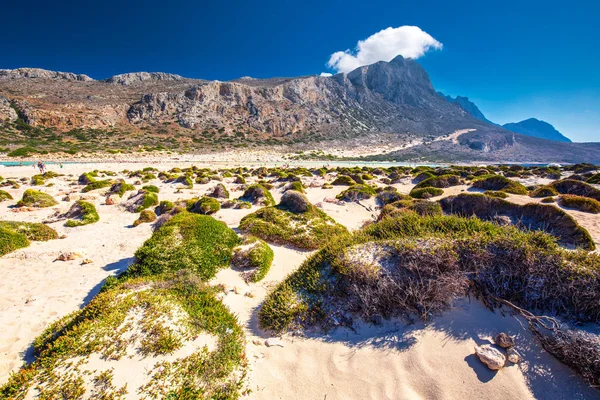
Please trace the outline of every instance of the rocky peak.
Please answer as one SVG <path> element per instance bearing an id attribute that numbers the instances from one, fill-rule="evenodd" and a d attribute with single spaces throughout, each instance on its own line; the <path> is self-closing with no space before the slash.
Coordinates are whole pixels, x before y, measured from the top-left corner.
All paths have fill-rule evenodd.
<path id="1" fill-rule="evenodd" d="M 475 118 L 479 120 L 484 122 L 491 123 L 480 110 L 477 105 L 470 101 L 468 97 L 462 96 L 456 96 L 456 98 L 449 96 L 445 95 L 441 92 L 437 93 L 446 100 L 452 103 L 456 104 Z"/>
<path id="2" fill-rule="evenodd" d="M 78 74 L 67 72 L 53 71 L 37 68 L 20 68 L 16 69 L 0 69 L 0 79 L 21 79 L 25 78 L 50 79 L 60 80 L 60 79 L 72 81 L 81 81 L 85 82 L 94 81 L 91 77 L 83 74 Z"/>
<path id="3" fill-rule="evenodd" d="M 180 75 L 160 72 L 135 72 L 133 73 L 128 73 L 116 75 L 106 79 L 106 83 L 125 85 L 125 86 L 132 85 L 138 83 L 152 81 L 178 81 L 186 79 Z"/>

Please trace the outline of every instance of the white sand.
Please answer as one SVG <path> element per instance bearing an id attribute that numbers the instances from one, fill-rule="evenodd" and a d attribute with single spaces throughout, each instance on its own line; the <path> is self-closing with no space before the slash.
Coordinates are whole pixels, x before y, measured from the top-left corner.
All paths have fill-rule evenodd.
<path id="1" fill-rule="evenodd" d="M 417 324 L 408 326 L 400 322 L 391 322 L 382 327 L 361 326 L 357 333 L 341 328 L 326 336 L 305 338 L 287 335 L 282 338 L 283 347 L 267 347 L 263 344 L 267 336 L 257 328 L 256 310 L 271 289 L 297 268 L 312 253 L 279 246 L 272 246 L 275 253 L 274 263 L 267 277 L 259 283 L 245 284 L 238 270 L 221 270 L 211 283 L 222 283 L 230 289 L 222 300 L 238 317 L 247 334 L 247 350 L 250 367 L 248 386 L 251 392 L 247 398 L 260 399 L 464 399 L 549 398 L 580 399 L 600 398 L 599 393 L 590 389 L 569 369 L 544 352 L 514 317 L 492 313 L 476 301 L 461 300 L 453 310 L 437 318 L 427 327 Z M 147 223 L 135 228 L 129 227 L 138 215 L 125 212 L 116 206 L 104 206 L 102 197 L 91 193 L 100 215 L 100 223 L 69 229 L 59 223 L 50 224 L 67 239 L 44 242 L 33 242 L 31 246 L 0 258 L 0 385 L 6 381 L 10 372 L 19 369 L 24 352 L 31 360 L 30 343 L 51 322 L 81 307 L 95 295 L 106 277 L 126 268 L 136 250 L 152 233 Z M 517 336 L 517 345 L 525 359 L 521 365 L 507 367 L 496 373 L 491 372 L 474 357 L 474 344 L 486 343 L 501 330 Z M 315 187 L 307 190 L 308 198 L 336 220 L 350 229 L 356 229 L 377 215 L 373 201 L 340 205 L 323 201 L 343 191 L 344 186 L 326 190 Z M 202 195 L 216 184 L 194 185 L 194 189 L 175 193 L 176 186 L 155 181 L 149 183 L 160 186 L 160 200 L 184 199 Z M 7 208 L 12 202 L 0 203 L 0 219 L 40 222 L 52 213 L 52 209 L 16 213 Z M 57 172 L 74 174 L 73 180 L 82 172 L 97 169 L 142 169 L 143 164 L 89 164 L 85 165 L 67 165 Z M 600 245 L 600 216 L 568 210 L 589 232 Z M 94 263 L 80 266 L 80 261 L 53 262 L 59 252 L 81 249 Z M 251 210 L 221 210 L 215 216 L 234 229 Z M 80 189 L 59 178 L 53 180 L 55 187 L 43 189 L 61 200 L 61 192 Z M 35 172 L 31 166 L 0 170 L 3 177 L 32 176 Z M 226 178 L 225 183 L 234 198 L 241 195 L 240 187 Z M 394 185 L 403 193 L 408 193 L 413 185 L 408 182 Z M 522 196 L 510 196 L 509 200 L 518 203 L 537 200 Z M 466 186 L 445 189 L 445 195 L 460 193 Z M 19 190 L 7 190 L 18 200 L 29 184 Z M 139 368 L 134 359 L 133 364 L 116 368 L 121 371 Z M 323 178 L 309 178 L 305 183 L 322 184 Z M 72 202 L 61 202 L 57 209 L 67 210 Z M 162 170 L 179 164 L 156 164 Z M 281 195 L 281 189 L 274 189 L 273 194 L 277 200 Z M 115 375 L 115 383 L 121 383 L 123 378 Z"/>

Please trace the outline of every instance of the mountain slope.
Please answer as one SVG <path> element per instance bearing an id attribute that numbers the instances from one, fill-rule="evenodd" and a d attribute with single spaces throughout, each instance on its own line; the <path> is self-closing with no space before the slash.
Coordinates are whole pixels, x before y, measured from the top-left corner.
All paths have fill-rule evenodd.
<path id="1" fill-rule="evenodd" d="M 558 131 L 549 123 L 533 118 L 521 121 L 522 122 L 504 124 L 503 127 L 508 130 L 529 136 L 561 142 L 571 142 L 571 140 Z"/>

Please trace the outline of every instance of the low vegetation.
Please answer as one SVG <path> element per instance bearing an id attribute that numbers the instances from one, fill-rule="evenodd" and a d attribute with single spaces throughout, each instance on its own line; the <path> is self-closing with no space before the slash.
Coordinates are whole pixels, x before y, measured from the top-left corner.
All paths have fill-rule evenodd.
<path id="1" fill-rule="evenodd" d="M 588 250 L 595 250 L 595 243 L 587 231 L 583 228 L 570 216 L 562 210 L 554 206 L 534 203 L 523 205 L 515 204 L 499 198 L 494 198 L 480 194 L 461 194 L 441 199 L 440 203 L 445 213 L 458 215 L 466 217 L 475 216 L 484 220 L 498 221 L 498 217 L 507 217 L 511 223 L 525 230 L 539 230 L 544 231 L 556 237 L 563 245 L 578 247 Z"/>
<path id="2" fill-rule="evenodd" d="M 573 195 L 561 195 L 558 200 L 558 204 L 563 207 L 575 209 L 579 211 L 596 214 L 600 213 L 600 201 L 588 197 Z"/>
<path id="3" fill-rule="evenodd" d="M 273 251 L 269 245 L 261 239 L 254 237 L 248 237 L 241 246 L 235 248 L 232 260 L 232 265 L 243 270 L 243 275 L 245 280 L 251 282 L 257 282 L 261 280 L 266 276 L 270 269 L 273 261 L 274 255 Z"/>
<path id="4" fill-rule="evenodd" d="M 354 202 L 368 199 L 374 197 L 377 193 L 373 187 L 365 184 L 356 184 L 343 191 L 335 197 L 338 199 L 349 202 Z"/>
<path id="5" fill-rule="evenodd" d="M 235 399 L 241 396 L 245 365 L 245 353 L 244 334 L 236 319 L 215 296 L 217 290 L 201 282 L 191 273 L 183 271 L 165 278 L 152 277 L 132 279 L 100 293 L 85 307 L 53 323 L 34 341 L 34 350 L 38 357 L 36 361 L 12 376 L 0 390 L 1 397 L 19 399 L 38 393 L 41 399 L 103 398 L 114 399 L 140 395 L 145 398 L 188 399 Z M 156 359 L 137 386 L 126 385 L 117 388 L 112 381 L 113 371 L 110 360 L 119 360 L 126 357 Z M 202 345 L 172 362 L 163 356 L 171 355 L 199 337 L 211 338 L 215 345 Z M 96 366 L 92 368 L 91 359 L 98 359 Z"/>
<path id="6" fill-rule="evenodd" d="M 438 196 L 440 196 L 443 194 L 443 190 L 438 188 L 432 187 L 424 187 L 422 188 L 413 188 L 410 193 L 410 196 L 414 198 L 421 199 L 426 199 Z"/>
<path id="7" fill-rule="evenodd" d="M 0 202 L 6 201 L 9 200 L 13 200 L 13 198 L 11 194 L 3 190 L 0 190 Z"/>
<path id="8" fill-rule="evenodd" d="M 17 207 L 30 207 L 43 208 L 50 207 L 54 206 L 58 204 L 56 200 L 50 195 L 46 193 L 37 190 L 31 189 L 27 189 L 23 194 L 22 199 L 17 202 Z"/>
<path id="9" fill-rule="evenodd" d="M 98 222 L 100 219 L 95 206 L 91 203 L 81 200 L 79 200 L 73 204 L 73 205 L 66 215 L 67 218 L 75 218 L 73 219 L 68 219 L 65 224 L 65 225 L 69 227 L 73 227 L 87 225 L 93 223 Z"/>
<path id="10" fill-rule="evenodd" d="M 182 212 L 175 215 L 157 230 L 153 234 L 136 253 L 137 262 L 126 271 L 127 276 L 146 276 L 187 269 L 195 272 L 202 280 L 207 280 L 213 277 L 220 268 L 229 265 L 233 248 L 238 245 L 240 240 L 234 231 L 229 228 L 223 223 L 209 216 L 201 215 L 186 212 Z"/>
<path id="11" fill-rule="evenodd" d="M 153 222 L 157 219 L 157 215 L 153 211 L 149 210 L 142 210 L 138 219 L 134 221 L 133 226 L 136 227 L 144 223 L 149 223 Z"/>
<path id="12" fill-rule="evenodd" d="M 244 217 L 240 222 L 239 229 L 269 242 L 290 245 L 300 248 L 309 249 L 317 249 L 331 237 L 347 231 L 344 227 L 336 223 L 333 219 L 310 203 L 299 192 L 288 191 L 282 198 L 282 202 L 277 206 L 264 207 L 255 212 Z"/>
<path id="13" fill-rule="evenodd" d="M 37 223 L 10 221 L 0 221 L 0 256 L 3 256 L 18 249 L 30 246 L 30 241 L 46 241 L 56 239 L 59 237 L 55 230 L 43 224 Z"/>
<path id="14" fill-rule="evenodd" d="M 506 177 L 499 175 L 492 175 L 490 176 L 486 176 L 478 177 L 473 183 L 473 187 L 479 189 L 483 190 L 502 191 L 506 193 L 514 194 L 519 195 L 528 195 L 528 189 L 520 183 L 512 180 Z"/>

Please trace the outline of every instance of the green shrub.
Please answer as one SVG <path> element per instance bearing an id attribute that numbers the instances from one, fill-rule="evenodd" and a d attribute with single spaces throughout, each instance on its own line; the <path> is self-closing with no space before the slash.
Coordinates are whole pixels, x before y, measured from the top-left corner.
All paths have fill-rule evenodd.
<path id="1" fill-rule="evenodd" d="M 139 217 L 135 222 L 134 220 L 133 226 L 136 227 L 141 224 L 144 223 L 149 223 L 155 221 L 157 218 L 156 214 L 153 211 L 149 210 L 142 210 Z"/>
<path id="2" fill-rule="evenodd" d="M 591 184 L 600 184 L 600 173 L 597 173 L 595 174 L 586 180 L 586 183 Z"/>
<path id="3" fill-rule="evenodd" d="M 243 195 L 239 199 L 250 203 L 256 205 L 271 206 L 275 204 L 275 200 L 267 188 L 259 184 L 255 184 L 248 187 L 245 191 Z"/>
<path id="4" fill-rule="evenodd" d="M 159 193 L 159 189 L 157 186 L 153 185 L 146 185 L 142 187 L 142 190 L 144 190 L 148 192 Z"/>
<path id="5" fill-rule="evenodd" d="M 114 182 L 111 180 L 94 180 L 94 181 L 86 185 L 82 190 L 83 194 L 91 191 L 100 189 L 108 187 L 113 185 Z"/>
<path id="6" fill-rule="evenodd" d="M 447 188 L 453 186 L 460 185 L 461 183 L 460 177 L 456 175 L 443 175 L 439 176 L 433 176 L 426 179 L 418 183 L 413 189 L 418 189 L 430 187 L 439 188 Z"/>
<path id="7" fill-rule="evenodd" d="M 9 200 L 13 200 L 13 198 L 11 194 L 3 190 L 0 190 L 0 202 Z"/>
<path id="8" fill-rule="evenodd" d="M 82 200 L 78 200 L 71 209 L 77 208 L 78 214 L 80 215 L 80 219 L 69 219 L 65 224 L 66 226 L 71 227 L 81 226 L 91 224 L 99 221 L 99 216 L 95 207 L 93 204 Z"/>
<path id="9" fill-rule="evenodd" d="M 31 147 L 25 146 L 27 147 L 22 147 L 14 150 L 8 153 L 7 156 L 10 157 L 30 157 L 31 155 L 39 153 L 40 152 L 36 149 Z"/>
<path id="10" fill-rule="evenodd" d="M 109 194 L 116 194 L 120 196 L 118 197 L 122 197 L 127 191 L 131 191 L 135 190 L 135 186 L 127 183 L 125 181 L 121 181 L 112 185 L 110 191 L 109 189 Z"/>
<path id="11" fill-rule="evenodd" d="M 143 191 L 144 195 L 143 200 L 140 205 L 136 208 L 135 212 L 140 212 L 150 207 L 155 206 L 159 204 L 158 198 L 158 194 L 153 192 L 147 192 Z"/>
<path id="12" fill-rule="evenodd" d="M 43 175 L 39 174 L 32 176 L 31 181 L 31 185 L 36 186 L 42 186 L 46 183 L 45 182 Z"/>
<path id="13" fill-rule="evenodd" d="M 504 199 L 508 198 L 509 196 L 506 192 L 502 191 L 495 191 L 487 190 L 483 193 L 486 195 L 491 197 L 495 197 L 499 198 Z"/>
<path id="14" fill-rule="evenodd" d="M 267 243 L 260 239 L 254 237 L 250 237 L 244 242 L 243 246 L 234 249 L 232 264 L 236 267 L 244 269 L 244 278 L 248 281 L 257 282 L 263 279 L 269 271 L 273 261 L 274 257 L 273 251 Z"/>
<path id="15" fill-rule="evenodd" d="M 219 201 L 214 198 L 205 196 L 200 199 L 187 206 L 188 211 L 195 213 L 209 215 L 218 212 L 221 208 Z"/>
<path id="16" fill-rule="evenodd" d="M 504 176 L 498 175 L 488 176 L 478 177 L 473 183 L 473 187 L 478 189 L 487 190 L 499 191 L 503 191 L 507 193 L 519 195 L 528 195 L 528 189 L 520 183 L 512 180 Z"/>
<path id="17" fill-rule="evenodd" d="M 172 201 L 162 200 L 159 205 L 156 207 L 155 212 L 157 215 L 161 215 L 169 212 L 175 208 L 175 204 Z"/>
<path id="18" fill-rule="evenodd" d="M 338 224 L 326 214 L 309 203 L 306 212 L 294 212 L 286 210 L 284 206 L 273 206 L 261 208 L 257 211 L 242 218 L 239 229 L 272 243 L 292 245 L 299 248 L 310 249 L 316 249 L 323 245 L 328 239 L 337 234 L 347 232 L 346 228 Z"/>
<path id="19" fill-rule="evenodd" d="M 572 208 L 584 212 L 596 214 L 600 213 L 600 201 L 588 197 L 573 195 L 562 195 L 559 197 L 558 204 L 567 208 Z"/>
<path id="20" fill-rule="evenodd" d="M 421 199 L 427 199 L 433 197 L 439 196 L 443 194 L 443 190 L 438 188 L 432 187 L 425 187 L 423 188 L 413 188 L 410 193 L 410 196 L 414 198 Z"/>
<path id="21" fill-rule="evenodd" d="M 58 204 L 54 198 L 48 194 L 43 192 L 31 189 L 27 189 L 24 193 L 21 200 L 16 203 L 19 208 L 24 206 L 41 208 L 50 207 L 54 206 Z"/>
<path id="22" fill-rule="evenodd" d="M 466 217 L 475 216 L 482 219 L 496 221 L 499 216 L 504 216 L 521 229 L 526 230 L 538 230 L 546 232 L 554 236 L 564 245 L 584 248 L 588 250 L 595 250 L 595 244 L 589 233 L 582 227 L 569 215 L 555 206 L 533 203 L 522 205 L 512 203 L 502 199 L 489 197 L 482 194 L 464 194 L 450 196 L 439 201 L 444 212 Z"/>
<path id="23" fill-rule="evenodd" d="M 358 183 L 349 176 L 345 175 L 338 175 L 335 180 L 331 183 L 331 185 L 344 186 L 352 186 Z"/>
<path id="24" fill-rule="evenodd" d="M 544 186 L 542 186 L 536 189 L 530 194 L 531 196 L 536 198 L 543 197 L 549 197 L 556 196 L 559 194 L 557 190 L 552 186 L 548 185 Z"/>
<path id="25" fill-rule="evenodd" d="M 538 232 L 522 232 L 511 226 L 501 226 L 474 218 L 439 216 L 420 217 L 411 213 L 393 218 L 385 218 L 350 235 L 339 235 L 307 260 L 266 298 L 258 314 L 259 325 L 268 331 L 277 332 L 313 326 L 329 327 L 333 325 L 333 317 L 350 313 L 368 321 L 377 315 L 389 318 L 405 315 L 414 315 L 427 320 L 437 313 L 448 309 L 456 298 L 463 297 L 471 287 L 484 295 L 490 294 L 533 309 L 541 309 L 586 320 L 596 321 L 600 319 L 597 307 L 600 296 L 596 283 L 600 278 L 600 256 L 580 251 L 574 252 L 561 249 L 549 235 Z"/>
<path id="26" fill-rule="evenodd" d="M 215 276 L 218 269 L 229 265 L 233 248 L 238 245 L 239 239 L 235 232 L 222 223 L 209 216 L 183 212 L 174 216 L 156 231 L 152 235 L 136 253 L 137 262 L 127 270 L 127 275 L 131 276 L 160 274 L 166 272 L 170 272 L 186 269 L 196 272 L 203 280 L 208 280 Z"/>
<path id="27" fill-rule="evenodd" d="M 3 256 L 20 248 L 28 247 L 30 243 L 26 236 L 15 231 L 4 227 L 0 225 L 0 256 Z"/>
<path id="28" fill-rule="evenodd" d="M 301 193 L 305 193 L 304 187 L 301 181 L 292 181 L 286 188 L 286 190 L 293 190 Z"/>
<path id="29" fill-rule="evenodd" d="M 600 201 L 600 190 L 597 189 L 586 183 L 574 180 L 567 179 L 567 180 L 556 181 L 551 184 L 560 194 L 568 194 L 582 196 L 591 198 Z"/>
<path id="30" fill-rule="evenodd" d="M 337 199 L 346 201 L 350 202 L 368 199 L 376 195 L 376 192 L 374 188 L 368 185 L 363 185 L 357 184 L 350 187 L 342 192 L 336 196 Z"/>
<path id="31" fill-rule="evenodd" d="M 30 241 L 46 241 L 59 238 L 57 232 L 53 229 L 43 224 L 13 221 L 0 221 L 0 256 L 2 256 L 20 248 L 29 246 Z"/>
<path id="32" fill-rule="evenodd" d="M 556 201 L 554 197 L 546 197 L 541 200 L 541 203 L 554 203 Z"/>
<path id="33" fill-rule="evenodd" d="M 242 175 L 236 175 L 234 181 L 234 183 L 239 184 L 246 184 L 246 180 L 245 179 Z"/>

